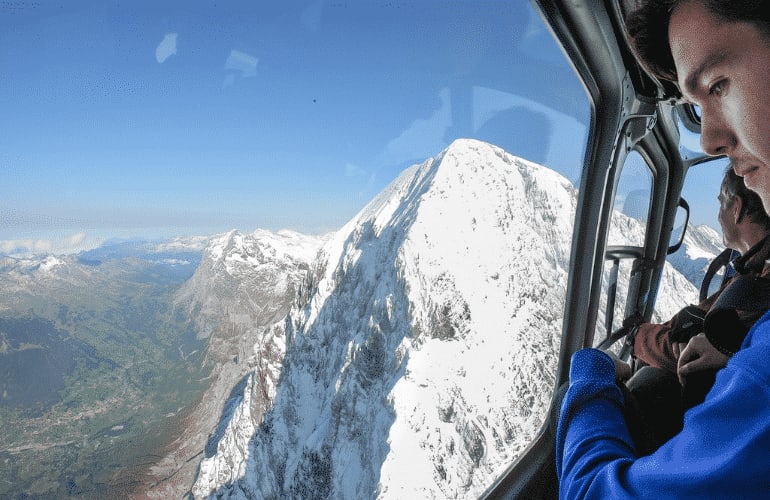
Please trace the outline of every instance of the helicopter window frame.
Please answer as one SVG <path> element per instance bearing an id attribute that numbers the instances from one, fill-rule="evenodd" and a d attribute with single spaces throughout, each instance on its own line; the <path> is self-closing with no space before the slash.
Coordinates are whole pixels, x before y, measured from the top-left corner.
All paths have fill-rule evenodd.
<path id="1" fill-rule="evenodd" d="M 625 318 L 633 315 L 635 310 L 634 304 L 628 301 L 632 288 L 639 289 L 639 276 L 643 266 L 647 236 L 653 201 L 653 192 L 655 185 L 655 171 L 640 151 L 633 149 L 623 159 L 616 178 L 613 207 L 605 251 L 600 304 L 593 343 L 594 347 L 607 348 L 613 345 L 627 333 L 622 325 Z"/>

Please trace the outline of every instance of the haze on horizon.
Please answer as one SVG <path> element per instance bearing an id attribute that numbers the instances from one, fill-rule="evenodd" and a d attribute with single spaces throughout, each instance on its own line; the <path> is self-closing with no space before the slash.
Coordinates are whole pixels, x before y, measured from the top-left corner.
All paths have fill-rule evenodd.
<path id="1" fill-rule="evenodd" d="M 409 165 L 432 158 L 459 137 L 476 138 L 499 146 L 512 154 L 550 167 L 578 184 L 582 150 L 590 115 L 583 89 L 538 16 L 515 1 L 480 9 L 476 2 L 406 1 L 341 4 L 322 0 L 291 2 L 242 2 L 224 7 L 180 2 L 138 5 L 113 1 L 78 0 L 64 3 L 17 3 L 0 6 L 0 61 L 7 76 L 0 81 L 0 133 L 4 137 L 0 161 L 0 254 L 70 252 L 93 248 L 112 238 L 159 238 L 214 234 L 231 230 L 290 229 L 314 235 L 338 229 Z"/>

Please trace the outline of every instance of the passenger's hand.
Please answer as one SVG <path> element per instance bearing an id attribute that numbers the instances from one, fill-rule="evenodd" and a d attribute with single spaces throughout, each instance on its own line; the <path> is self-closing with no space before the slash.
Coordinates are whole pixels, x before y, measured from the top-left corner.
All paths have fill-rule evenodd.
<path id="1" fill-rule="evenodd" d="M 677 372 L 680 383 L 683 385 L 687 375 L 697 371 L 712 368 L 718 369 L 723 367 L 727 364 L 728 356 L 722 353 L 711 344 L 703 333 L 701 333 L 690 340 L 686 347 L 681 353 L 678 360 L 678 367 Z"/>
<path id="2" fill-rule="evenodd" d="M 672 345 L 672 349 L 675 359 L 679 359 L 681 353 L 685 348 L 687 346 L 687 342 L 673 342 Z"/>
<path id="3" fill-rule="evenodd" d="M 611 351 L 605 351 L 612 359 L 615 365 L 615 375 L 617 380 L 624 382 L 630 378 L 632 374 L 632 370 L 630 365 L 618 358 L 616 354 Z"/>

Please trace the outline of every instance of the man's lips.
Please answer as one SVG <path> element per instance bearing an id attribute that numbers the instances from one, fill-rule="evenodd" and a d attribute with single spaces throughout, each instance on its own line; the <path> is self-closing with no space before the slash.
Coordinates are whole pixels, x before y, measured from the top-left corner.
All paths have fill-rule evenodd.
<path id="1" fill-rule="evenodd" d="M 744 182 L 746 182 L 746 178 L 749 177 L 758 170 L 759 166 L 748 164 L 742 164 L 733 162 L 733 168 L 736 174 L 737 175 L 744 178 Z"/>

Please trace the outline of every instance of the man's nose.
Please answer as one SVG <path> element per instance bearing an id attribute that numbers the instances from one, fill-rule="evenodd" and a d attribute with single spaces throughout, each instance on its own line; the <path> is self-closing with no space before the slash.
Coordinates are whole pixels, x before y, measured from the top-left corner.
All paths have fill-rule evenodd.
<path id="1" fill-rule="evenodd" d="M 712 156 L 725 155 L 729 156 L 731 152 L 735 147 L 737 142 L 735 137 L 719 113 L 706 113 L 702 112 L 701 117 L 701 144 L 703 151 L 707 154 Z"/>

